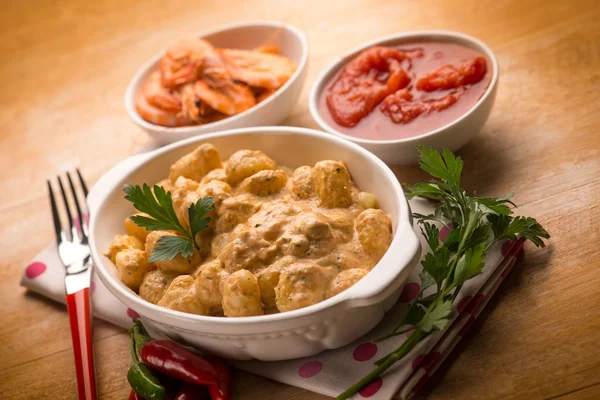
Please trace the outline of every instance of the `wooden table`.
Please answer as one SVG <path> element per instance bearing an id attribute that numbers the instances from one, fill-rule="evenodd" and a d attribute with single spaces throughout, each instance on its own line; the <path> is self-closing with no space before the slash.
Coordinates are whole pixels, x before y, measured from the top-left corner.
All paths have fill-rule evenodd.
<path id="1" fill-rule="evenodd" d="M 294 24 L 308 33 L 310 44 L 310 70 L 303 94 L 286 124 L 316 128 L 307 110 L 308 91 L 318 72 L 336 56 L 361 43 L 390 33 L 418 29 L 448 29 L 466 32 L 485 40 L 496 53 L 502 68 L 497 104 L 483 132 L 459 153 L 466 162 L 465 187 L 486 195 L 500 195 L 514 190 L 520 213 L 536 217 L 553 235 L 548 249 L 530 247 L 472 331 L 433 379 L 422 396 L 433 399 L 523 398 L 600 399 L 600 116 L 597 96 L 600 91 L 600 9 L 596 1 L 525 0 L 503 1 L 422 0 L 329 2 L 325 1 L 151 1 L 123 2 L 114 0 L 50 2 L 26 0 L 5 5 L 0 15 L 1 73 L 3 95 L 0 99 L 0 189 L 0 232 L 2 255 L 0 266 L 0 398 L 15 399 L 53 399 L 77 397 L 68 320 L 64 307 L 25 291 L 18 286 L 23 266 L 54 237 L 44 179 L 77 164 L 91 182 L 149 140 L 128 118 L 123 107 L 123 92 L 134 71 L 148 58 L 178 38 L 233 21 L 251 18 L 270 18 Z M 108 324 L 96 320 L 94 334 L 99 389 L 102 399 L 125 399 L 129 391 L 125 377 L 129 362 L 127 334 Z M 324 399 L 324 397 L 242 372 L 235 373 L 235 399 Z M 401 181 L 414 181 L 424 178 L 415 167 L 394 167 Z"/>

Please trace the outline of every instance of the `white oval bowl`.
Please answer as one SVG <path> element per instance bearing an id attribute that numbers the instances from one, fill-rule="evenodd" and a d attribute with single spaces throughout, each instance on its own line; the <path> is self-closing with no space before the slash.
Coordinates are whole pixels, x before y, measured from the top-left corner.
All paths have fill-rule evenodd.
<path id="1" fill-rule="evenodd" d="M 499 75 L 499 68 L 497 58 L 488 46 L 480 40 L 468 35 L 451 31 L 427 30 L 401 33 L 380 38 L 358 46 L 333 62 L 319 76 L 312 87 L 309 99 L 310 112 L 313 118 L 323 130 L 356 143 L 372 152 L 388 164 L 403 164 L 414 163 L 418 161 L 418 154 L 415 145 L 427 145 L 441 149 L 445 147 L 453 151 L 457 150 L 466 144 L 480 131 L 490 115 L 495 99 Z M 338 72 L 342 68 L 364 50 L 375 45 L 392 46 L 415 43 L 416 42 L 440 42 L 456 44 L 477 51 L 488 59 L 492 66 L 492 78 L 486 91 L 476 104 L 462 116 L 450 123 L 435 130 L 414 137 L 392 140 L 373 140 L 353 137 L 337 130 L 322 118 L 319 108 L 319 101 L 322 92 Z"/>
<path id="2" fill-rule="evenodd" d="M 300 95 L 306 76 L 308 57 L 308 44 L 305 33 L 291 25 L 273 21 L 251 21 L 226 26 L 196 35 L 221 48 L 252 49 L 265 45 L 276 45 L 282 55 L 288 58 L 297 65 L 297 69 L 290 79 L 279 89 L 266 100 L 243 112 L 209 124 L 179 127 L 166 127 L 153 124 L 143 119 L 135 109 L 135 98 L 150 74 L 158 69 L 160 59 L 164 54 L 163 50 L 139 69 L 130 82 L 125 95 L 125 107 L 130 118 L 160 144 L 168 144 L 180 140 L 208 133 L 237 128 L 256 126 L 268 126 L 280 124 L 290 113 Z"/>
<path id="3" fill-rule="evenodd" d="M 332 135 L 309 129 L 285 127 L 262 127 L 228 131 L 185 140 L 126 160 L 112 169 L 99 180 L 90 193 L 88 200 L 91 211 L 90 234 L 90 247 L 97 274 L 109 290 L 123 303 L 138 313 L 151 332 L 160 336 L 165 336 L 198 349 L 234 359 L 282 360 L 312 355 L 327 349 L 340 347 L 357 339 L 373 328 L 399 297 L 401 286 L 418 260 L 420 253 L 420 242 L 413 230 L 410 210 L 401 187 L 393 172 L 379 159 L 361 147 Z M 139 184 L 156 182 L 166 176 L 172 163 L 204 142 L 214 143 L 224 160 L 239 149 L 261 150 L 275 159 L 278 163 L 292 167 L 311 165 L 323 159 L 344 160 L 359 188 L 376 194 L 382 209 L 391 214 L 394 237 L 389 249 L 379 263 L 359 282 L 344 292 L 317 304 L 293 311 L 262 316 L 233 318 L 203 316 L 184 313 L 156 306 L 142 299 L 119 280 L 117 269 L 104 255 L 114 235 L 123 233 L 123 220 L 134 211 L 125 198 L 122 190 L 124 183 Z"/>

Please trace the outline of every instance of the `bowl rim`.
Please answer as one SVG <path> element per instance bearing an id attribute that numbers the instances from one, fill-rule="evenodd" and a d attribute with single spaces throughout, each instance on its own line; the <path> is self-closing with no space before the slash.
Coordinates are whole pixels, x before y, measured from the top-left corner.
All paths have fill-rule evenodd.
<path id="1" fill-rule="evenodd" d="M 137 164 L 118 179 L 111 182 L 107 188 L 93 194 L 98 197 L 96 210 L 91 212 L 89 242 L 91 254 L 98 276 L 112 294 L 129 307 L 128 303 L 135 304 L 135 311 L 144 317 L 159 320 L 163 323 L 181 327 L 186 323 L 206 323 L 223 326 L 253 326 L 270 323 L 300 319 L 343 303 L 351 307 L 353 302 L 362 305 L 376 303 L 387 295 L 385 288 L 390 287 L 406 268 L 410 267 L 416 256 L 420 255 L 420 242 L 412 227 L 412 220 L 409 206 L 401 186 L 393 171 L 375 155 L 354 143 L 320 131 L 305 128 L 276 126 L 233 129 L 190 138 L 176 142 L 145 154 Z M 118 188 L 119 182 L 136 171 L 147 166 L 152 160 L 168 152 L 195 142 L 206 142 L 218 137 L 232 137 L 253 133 L 271 135 L 283 134 L 292 136 L 297 135 L 313 136 L 346 147 L 350 151 L 361 153 L 372 161 L 386 178 L 393 182 L 389 190 L 394 190 L 398 208 L 397 227 L 390 246 L 380 261 L 372 268 L 370 273 L 383 264 L 399 265 L 395 271 L 390 272 L 380 268 L 381 276 L 387 271 L 388 275 L 393 275 L 387 286 L 365 285 L 370 281 L 377 281 L 376 274 L 368 274 L 349 289 L 330 298 L 310 306 L 295 310 L 279 313 L 257 316 L 228 318 L 224 317 L 196 315 L 160 307 L 145 300 L 129 289 L 116 283 L 120 280 L 106 269 L 102 263 L 106 258 L 96 244 L 95 234 L 98 218 L 102 215 L 106 200 Z"/>
<path id="2" fill-rule="evenodd" d="M 310 113 L 321 129 L 333 134 L 362 145 L 395 144 L 418 144 L 424 139 L 437 135 L 458 125 L 474 113 L 493 93 L 499 78 L 499 64 L 497 58 L 491 49 L 480 39 L 464 33 L 448 30 L 415 30 L 383 36 L 356 46 L 331 62 L 319 75 L 313 84 L 309 96 L 309 107 Z M 432 40 L 441 39 L 446 42 L 452 42 L 460 45 L 465 42 L 470 42 L 478 47 L 490 61 L 492 65 L 492 78 L 485 92 L 473 106 L 458 118 L 434 130 L 412 137 L 397 139 L 379 140 L 360 138 L 349 135 L 337 130 L 326 122 L 321 116 L 319 109 L 319 101 L 320 95 L 331 78 L 345 65 L 365 49 L 388 41 L 411 39 L 420 40 Z"/>
<path id="3" fill-rule="evenodd" d="M 129 83 L 124 96 L 125 109 L 130 118 L 139 126 L 146 130 L 163 133 L 187 133 L 214 132 L 231 123 L 245 117 L 251 113 L 261 110 L 274 101 L 300 77 L 305 69 L 309 59 L 308 41 L 305 33 L 294 25 L 274 20 L 250 20 L 223 25 L 214 29 L 203 31 L 189 36 L 199 37 L 201 38 L 234 29 L 258 27 L 270 27 L 274 29 L 282 28 L 292 32 L 301 45 L 302 52 L 300 61 L 293 75 L 284 84 L 265 100 L 242 112 L 218 121 L 211 122 L 207 124 L 177 127 L 167 127 L 151 123 L 143 119 L 135 108 L 135 98 L 138 92 L 136 88 L 144 76 L 151 70 L 155 69 L 168 48 L 163 49 L 143 64 L 135 73 Z"/>

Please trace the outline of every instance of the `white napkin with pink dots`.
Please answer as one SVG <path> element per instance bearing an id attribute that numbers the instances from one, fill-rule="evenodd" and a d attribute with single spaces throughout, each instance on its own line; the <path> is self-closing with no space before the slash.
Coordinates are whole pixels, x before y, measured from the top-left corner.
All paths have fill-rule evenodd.
<path id="1" fill-rule="evenodd" d="M 392 398 L 409 399 L 423 386 L 466 333 L 513 266 L 523 247 L 523 241 L 509 241 L 494 246 L 489 250 L 483 272 L 466 283 L 457 298 L 455 318 L 444 331 L 433 333 L 415 347 L 403 360 L 392 367 L 381 377 L 362 389 L 355 399 L 388 400 Z M 407 338 L 409 333 L 375 344 L 370 341 L 389 332 L 406 309 L 408 304 L 419 292 L 418 275 L 421 269 L 420 263 L 411 274 L 403 288 L 399 301 L 384 317 L 378 326 L 362 338 L 342 348 L 325 351 L 317 355 L 300 359 L 273 362 L 255 361 L 231 361 L 238 368 L 291 385 L 334 397 L 372 370 L 374 361 L 395 349 Z M 58 257 L 54 241 L 31 261 L 24 271 L 21 284 L 31 290 L 58 302 L 65 303 L 64 278 L 64 269 Z M 128 329 L 138 315 L 115 298 L 94 274 L 91 286 L 94 316 Z M 432 211 L 432 206 L 424 199 L 412 199 L 410 203 L 412 211 L 427 214 Z M 417 227 L 425 256 L 428 246 Z M 442 241 L 449 232 L 443 227 L 441 233 Z"/>

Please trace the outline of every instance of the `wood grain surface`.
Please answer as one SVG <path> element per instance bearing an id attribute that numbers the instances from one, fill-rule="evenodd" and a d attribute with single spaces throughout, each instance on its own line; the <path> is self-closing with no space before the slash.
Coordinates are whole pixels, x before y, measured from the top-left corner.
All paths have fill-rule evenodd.
<path id="1" fill-rule="evenodd" d="M 243 19 L 272 19 L 294 24 L 306 32 L 310 43 L 310 64 L 307 83 L 295 109 L 284 124 L 317 128 L 307 109 L 308 91 L 317 74 L 336 56 L 361 43 L 390 33 L 418 29 L 447 29 L 461 31 L 483 39 L 496 52 L 501 66 L 500 86 L 494 111 L 480 135 L 459 152 L 466 164 L 464 181 L 467 188 L 483 195 L 500 195 L 514 190 L 520 213 L 536 217 L 553 234 L 549 247 L 540 251 L 530 246 L 477 324 L 419 396 L 431 399 L 600 399 L 600 116 L 597 96 L 600 91 L 600 12 L 597 1 L 521 0 L 285 1 L 168 1 L 66 0 L 61 2 L 20 0 L 5 2 L 0 17 L 0 79 L 3 94 L 0 98 L 0 249 L 0 399 L 73 399 L 77 397 L 68 318 L 64 307 L 25 291 L 18 284 L 24 265 L 52 239 L 53 234 L 44 180 L 62 170 L 78 165 L 91 182 L 149 140 L 127 117 L 122 99 L 129 79 L 144 61 L 180 37 Z M 129 362 L 127 334 L 108 324 L 95 320 L 95 346 L 99 391 L 102 399 L 125 399 L 129 391 L 125 377 Z M 235 399 L 321 399 L 325 397 L 242 372 L 235 372 Z M 393 167 L 401 181 L 415 182 L 423 177 L 416 167 Z"/>

